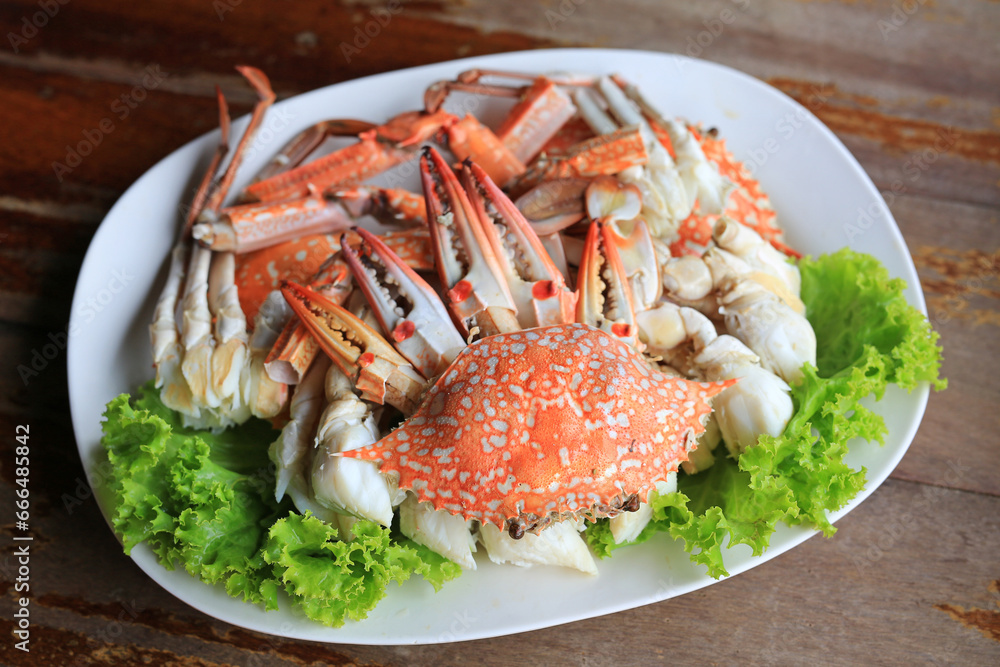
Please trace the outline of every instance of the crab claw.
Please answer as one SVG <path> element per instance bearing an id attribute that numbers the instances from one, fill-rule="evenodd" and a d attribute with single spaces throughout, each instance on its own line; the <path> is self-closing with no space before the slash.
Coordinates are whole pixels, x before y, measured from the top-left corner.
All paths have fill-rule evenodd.
<path id="1" fill-rule="evenodd" d="M 479 165 L 467 160 L 463 165 L 461 180 L 479 218 L 480 225 L 493 246 L 493 250 L 517 308 L 518 320 L 523 328 L 563 324 L 574 321 L 577 295 L 566 287 L 564 276 L 554 263 L 537 235 L 515 205 Z"/>
<path id="2" fill-rule="evenodd" d="M 516 206 L 530 223 L 535 232 L 542 236 L 558 233 L 585 218 L 584 195 L 591 181 L 585 178 L 565 178 L 546 181 L 530 190 L 516 200 Z"/>
<path id="3" fill-rule="evenodd" d="M 615 232 L 606 224 L 599 221 L 592 221 L 583 250 L 578 277 L 579 301 L 577 307 L 577 321 L 611 333 L 638 351 L 644 348 L 639 338 L 632 293 L 615 241 Z"/>
<path id="4" fill-rule="evenodd" d="M 388 403 L 408 415 L 415 410 L 426 384 L 424 378 L 376 332 L 350 312 L 319 293 L 295 283 L 284 281 L 281 287 L 282 293 L 293 310 L 313 334 L 320 346 L 344 374 L 351 378 L 364 399 L 381 404 Z"/>
<path id="5" fill-rule="evenodd" d="M 303 381 L 305 375 L 319 351 L 318 344 L 306 325 L 296 317 L 290 317 L 265 359 L 264 365 L 269 376 L 276 381 L 288 384 L 298 384 Z M 337 252 L 328 258 L 310 280 L 309 287 L 325 296 L 338 304 L 343 304 L 351 294 L 354 287 L 351 275 L 341 253 Z"/>
<path id="6" fill-rule="evenodd" d="M 356 231 L 362 238 L 357 250 L 351 247 L 346 236 L 342 237 L 341 246 L 345 260 L 371 307 L 376 318 L 399 352 L 411 362 L 422 375 L 430 377 L 440 373 L 465 345 L 464 340 L 452 323 L 444 305 L 432 288 L 377 237 L 359 227 Z"/>
<path id="7" fill-rule="evenodd" d="M 427 207 L 428 220 L 431 230 L 431 240 L 440 279 L 447 290 L 448 306 L 466 336 L 476 326 L 485 335 L 520 329 L 515 316 L 516 306 L 502 275 L 493 247 L 478 222 L 478 214 L 449 165 L 435 149 L 427 146 L 420 160 L 421 176 Z"/>
<path id="8" fill-rule="evenodd" d="M 638 313 L 652 308 L 662 293 L 659 265 L 651 236 L 645 221 L 638 217 L 642 208 L 642 194 L 636 185 L 623 183 L 610 176 L 602 176 L 591 182 L 586 191 L 587 212 L 590 218 L 607 221 L 632 292 L 634 307 Z"/>

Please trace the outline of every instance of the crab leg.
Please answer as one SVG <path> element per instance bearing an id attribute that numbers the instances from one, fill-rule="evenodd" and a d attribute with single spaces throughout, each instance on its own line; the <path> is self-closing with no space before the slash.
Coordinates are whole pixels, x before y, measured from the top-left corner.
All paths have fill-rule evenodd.
<path id="1" fill-rule="evenodd" d="M 306 197 L 280 201 L 244 204 L 222 210 L 218 219 L 193 225 L 192 234 L 194 238 L 213 250 L 243 253 L 264 248 L 305 235 L 341 231 L 356 223 L 338 204 L 311 190 Z"/>
<path id="2" fill-rule="evenodd" d="M 332 186 L 356 185 L 414 157 L 413 148 L 458 119 L 443 111 L 432 114 L 421 112 L 407 112 L 390 119 L 386 124 L 368 129 L 358 134 L 360 141 L 310 162 L 296 166 L 288 171 L 270 170 L 277 173 L 246 188 L 243 195 L 251 200 L 270 201 L 306 196 L 310 185 L 321 191 Z M 329 121 L 320 129 L 308 129 L 282 152 L 295 159 L 302 160 L 317 146 L 316 137 L 325 132 L 323 138 L 335 134 L 334 130 L 349 131 L 356 128 L 350 125 L 356 121 Z"/>
<path id="3" fill-rule="evenodd" d="M 488 70 L 470 70 L 459 75 L 456 81 L 441 81 L 430 86 L 425 93 L 425 108 L 430 111 L 439 109 L 450 92 L 459 91 L 476 94 L 506 97 L 520 97 L 519 101 L 508 113 L 495 135 L 519 162 L 524 163 L 535 157 L 576 111 L 571 99 L 559 86 L 578 84 L 575 80 L 561 79 L 558 83 L 549 77 Z M 517 87 L 483 84 L 478 81 L 485 76 L 532 80 L 530 85 Z M 591 83 L 589 77 L 584 85 Z"/>
<path id="4" fill-rule="evenodd" d="M 577 115 L 565 123 L 542 148 L 542 152 L 550 156 L 563 155 L 577 145 L 594 137 L 594 133 L 586 122 L 581 116 Z"/>
<path id="5" fill-rule="evenodd" d="M 524 162 L 528 161 L 535 157 L 569 119 L 575 115 L 576 109 L 570 97 L 552 80 L 544 76 L 537 77 L 518 103 L 508 114 L 497 132 L 498 136 L 517 158 Z"/>
<path id="6" fill-rule="evenodd" d="M 158 300 L 150 330 L 154 364 L 156 371 L 155 386 L 161 390 L 161 398 L 166 406 L 187 415 L 196 417 L 199 411 L 190 387 L 184 377 L 181 368 L 184 349 L 180 341 L 175 314 L 178 297 L 183 283 L 185 259 L 188 247 L 180 242 L 172 249 L 168 279 Z"/>
<path id="7" fill-rule="evenodd" d="M 410 226 L 424 227 L 426 223 L 426 203 L 422 195 L 400 189 L 369 186 L 360 186 L 355 188 L 340 188 L 327 191 L 328 196 L 335 199 L 345 207 L 352 218 L 356 219 L 366 215 L 371 215 L 384 224 L 404 224 Z"/>
<path id="8" fill-rule="evenodd" d="M 421 174 L 431 230 L 431 238 L 439 276 L 447 291 L 449 309 L 466 336 L 477 326 L 483 336 L 520 329 L 516 317 L 516 306 L 505 282 L 492 246 L 478 221 L 478 215 L 457 178 L 441 155 L 429 146 L 421 157 Z"/>
<path id="9" fill-rule="evenodd" d="M 494 180 L 504 185 L 520 176 L 526 171 L 525 164 L 511 152 L 497 135 L 471 115 L 466 115 L 463 119 L 447 128 L 448 145 L 453 154 L 461 161 L 474 158 Z"/>
<path id="10" fill-rule="evenodd" d="M 648 310 L 659 298 L 662 292 L 659 266 L 652 238 L 645 222 L 638 216 L 642 207 L 641 195 L 638 187 L 632 184 L 623 184 L 613 177 L 603 176 L 593 180 L 586 190 L 587 212 L 591 219 L 600 219 L 608 223 L 632 292 L 634 304 L 637 312 Z"/>
<path id="11" fill-rule="evenodd" d="M 359 142 L 263 181 L 248 186 L 244 194 L 253 200 L 268 202 L 308 195 L 310 186 L 320 190 L 333 186 L 357 184 L 412 158 L 410 152 L 387 146 L 378 140 L 374 131 L 361 133 Z"/>
<path id="12" fill-rule="evenodd" d="M 447 80 L 435 82 L 425 90 L 424 97 L 425 109 L 429 112 L 439 111 L 449 93 L 456 91 L 502 97 L 518 97 L 523 93 L 521 88 L 478 83 L 484 75 L 495 75 L 518 79 L 532 79 L 531 75 L 519 73 L 475 69 L 462 72 L 452 81 Z"/>
<path id="13" fill-rule="evenodd" d="M 213 383 L 213 391 L 223 400 L 232 400 L 234 395 L 238 402 L 239 381 L 241 370 L 246 362 L 248 338 L 246 318 L 240 306 L 235 279 L 235 260 L 232 253 L 215 253 L 209 273 L 208 300 L 215 315 L 215 333 L 216 347 L 212 357 L 211 375 Z"/>
<path id="14" fill-rule="evenodd" d="M 356 252 L 345 236 L 342 240 L 342 250 L 347 264 L 373 310 L 375 317 L 396 348 L 424 377 L 432 377 L 443 371 L 465 345 L 465 341 L 451 322 L 447 310 L 433 289 L 374 235 L 362 229 L 356 229 L 361 241 Z"/>
<path id="15" fill-rule="evenodd" d="M 279 151 L 254 178 L 254 183 L 268 180 L 301 164 L 330 137 L 355 136 L 376 128 L 376 124 L 365 121 L 349 119 L 335 119 L 317 123 L 303 130 Z"/>
<path id="16" fill-rule="evenodd" d="M 641 167 L 650 160 L 642 135 L 637 127 L 626 127 L 609 134 L 599 136 L 572 147 L 566 154 L 554 157 L 548 157 L 543 154 L 514 185 L 515 192 L 520 195 L 543 182 L 554 179 L 579 177 L 590 178 L 595 176 L 616 174 L 631 167 Z"/>
<path id="17" fill-rule="evenodd" d="M 208 280 L 211 261 L 211 250 L 196 246 L 190 253 L 182 305 L 182 336 L 184 348 L 184 358 L 180 368 L 195 400 L 200 404 L 210 408 L 220 407 L 221 400 L 214 390 L 214 384 L 211 379 L 212 367 L 212 356 L 215 346 L 215 342 L 212 336 L 212 318 L 208 298 Z"/>
<path id="18" fill-rule="evenodd" d="M 523 328 L 561 324 L 574 321 L 577 296 L 567 288 L 563 276 L 550 257 L 543 244 L 514 204 L 477 164 L 468 161 L 463 165 L 461 180 L 477 215 L 479 223 L 490 242 L 517 309 L 518 321 Z"/>
<path id="19" fill-rule="evenodd" d="M 413 412 L 426 385 L 424 378 L 390 345 L 376 332 L 355 315 L 323 295 L 295 283 L 285 282 L 280 290 L 298 317 L 310 330 L 320 346 L 343 373 L 349 377 L 365 399 L 380 404 L 389 403 L 406 414 Z"/>
<path id="20" fill-rule="evenodd" d="M 237 70 L 247 79 L 254 89 L 258 96 L 258 101 L 253 110 L 246 129 L 243 134 L 231 159 L 215 188 L 206 201 L 203 212 L 214 216 L 220 208 L 223 201 L 228 194 L 234 179 L 247 149 L 253 140 L 255 133 L 262 123 L 267 110 L 275 100 L 275 95 L 272 90 L 269 81 L 264 73 L 255 68 L 244 66 L 237 66 Z"/>
<path id="21" fill-rule="evenodd" d="M 381 222 L 391 224 L 402 222 L 424 227 L 426 206 L 422 196 L 404 191 L 366 186 L 327 191 L 321 195 L 311 188 L 306 197 L 275 202 L 260 202 L 235 206 L 222 210 L 218 219 L 193 225 L 193 236 L 204 245 L 216 251 L 228 251 L 240 254 L 262 249 L 304 236 L 344 231 L 356 224 L 363 215 L 371 215 Z"/>
<path id="22" fill-rule="evenodd" d="M 270 322 L 259 319 L 253 340 L 248 340 L 246 319 L 240 304 L 235 278 L 235 262 L 232 253 L 217 254 L 197 247 L 193 254 L 201 256 L 203 252 L 213 256 L 208 288 L 208 297 L 215 319 L 215 338 L 209 371 L 214 383 L 213 391 L 218 397 L 222 408 L 218 416 L 222 424 L 243 421 L 251 414 L 265 418 L 272 417 L 280 411 L 287 397 L 287 387 L 269 380 L 263 368 L 263 359 L 267 349 L 260 349 L 260 341 L 270 329 Z M 218 220 L 221 203 L 227 195 L 245 154 L 275 97 L 265 74 L 253 68 L 239 67 L 239 71 L 246 77 L 259 95 L 247 127 L 228 165 L 198 218 L 198 222 L 210 224 Z M 262 317 L 267 318 L 273 314 L 266 309 Z M 286 317 L 283 313 L 273 313 L 274 317 Z"/>
<path id="23" fill-rule="evenodd" d="M 230 120 L 227 104 L 221 90 L 216 88 L 219 109 L 220 141 L 193 199 L 179 238 L 172 251 L 168 277 L 157 303 L 150 329 L 150 334 L 156 377 L 155 386 L 161 390 L 161 397 L 167 407 L 174 409 L 191 418 L 199 418 L 200 408 L 182 371 L 182 362 L 185 347 L 180 343 L 181 336 L 176 318 L 177 303 L 185 282 L 185 266 L 188 262 L 190 249 L 189 234 L 208 197 L 214 177 L 229 148 Z"/>
<path id="24" fill-rule="evenodd" d="M 518 209 L 539 236 L 549 236 L 556 234 L 572 226 L 586 217 L 584 198 L 586 190 L 591 181 L 589 178 L 562 178 L 544 182 L 520 196 L 515 203 Z"/>
<path id="25" fill-rule="evenodd" d="M 234 277 L 235 269 L 232 255 L 213 256 L 211 250 L 198 246 L 189 252 L 187 274 L 183 289 L 181 336 L 184 349 L 184 358 L 180 365 L 181 373 L 189 388 L 194 404 L 214 410 L 221 407 L 221 412 L 214 418 L 224 425 L 232 420 L 234 414 L 242 414 L 241 375 L 246 364 L 247 352 L 246 320 L 240 308 Z M 256 89 L 259 99 L 248 126 L 223 174 L 213 188 L 211 181 L 228 144 L 229 124 L 227 108 L 220 94 L 220 123 L 222 130 L 222 142 L 196 195 L 185 225 L 185 233 L 197 221 L 214 220 L 221 202 L 225 197 L 239 167 L 243 155 L 274 96 L 264 74 L 249 67 L 239 67 L 240 71 Z M 157 337 L 166 325 L 166 313 L 160 311 L 154 321 L 154 352 L 158 346 Z M 174 290 L 180 281 L 176 270 L 183 262 L 177 261 L 172 263 L 167 289 Z M 202 415 L 200 409 L 186 413 L 190 419 L 199 419 Z M 179 396 L 177 391 L 165 391 L 167 395 Z"/>
<path id="26" fill-rule="evenodd" d="M 179 239 L 185 243 L 188 239 L 192 229 L 204 208 L 213 185 L 214 180 L 222 161 L 229 150 L 229 140 L 231 129 L 231 121 L 227 103 L 218 85 L 216 91 L 219 110 L 220 141 L 193 199 L 191 206 L 187 213 L 184 226 Z"/>

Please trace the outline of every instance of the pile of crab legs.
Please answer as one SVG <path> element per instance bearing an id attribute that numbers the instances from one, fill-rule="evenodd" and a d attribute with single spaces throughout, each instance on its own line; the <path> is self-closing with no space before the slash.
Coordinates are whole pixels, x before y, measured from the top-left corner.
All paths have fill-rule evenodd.
<path id="1" fill-rule="evenodd" d="M 403 113 L 382 125 L 337 119 L 310 126 L 282 150 L 243 192 L 239 205 L 222 207 L 243 157 L 275 96 L 263 72 L 240 67 L 260 98 L 227 167 L 217 175 L 229 149 L 230 122 L 224 97 L 219 96 L 221 139 L 171 254 L 168 277 L 150 326 L 156 377 L 162 399 L 192 426 L 219 429 L 255 416 L 285 424 L 270 453 L 277 467 L 276 498 L 289 494 L 297 507 L 335 525 L 346 540 L 358 518 L 389 525 L 397 507 L 401 532 L 469 569 L 479 540 L 495 562 L 556 564 L 596 573 L 593 559 L 580 535 L 584 518 L 609 517 L 616 542 L 633 540 L 651 518 L 646 493 L 675 489 L 678 464 L 690 475 L 711 465 L 720 440 L 735 457 L 764 433 L 779 434 L 793 413 L 789 387 L 805 362 L 815 363 L 815 339 L 799 299 L 799 277 L 764 194 L 713 134 L 663 116 L 636 88 L 616 77 L 538 76 L 474 70 L 428 88 L 424 110 Z M 415 423 L 427 434 L 427 409 L 489 449 L 481 410 L 494 415 L 490 391 L 459 390 L 489 341 L 531 357 L 553 337 L 593 354 L 596 346 L 618 345 L 639 373 L 641 387 L 664 396 L 688 392 L 690 408 L 671 434 L 645 434 L 658 444 L 671 437 L 675 454 L 666 461 L 651 455 L 639 488 L 627 489 L 620 480 L 569 479 L 575 465 L 592 466 L 592 457 L 572 464 L 559 427 L 536 428 L 537 459 L 559 457 L 563 468 L 544 479 L 554 498 L 529 512 L 524 499 L 482 507 L 460 482 L 427 490 L 454 471 L 431 470 L 449 457 L 399 456 Z M 518 101 L 496 133 L 469 114 L 461 119 L 443 110 L 445 98 L 455 92 L 516 97 Z M 618 384 L 591 355 L 587 379 L 542 378 L 588 410 L 587 395 Z M 423 195 L 364 185 L 364 181 L 419 156 Z M 330 136 L 356 136 L 359 141 L 314 160 L 306 160 Z M 394 432 L 396 451 L 372 446 L 399 415 L 413 418 Z M 615 435 L 616 424 L 587 421 L 588 439 Z M 379 236 L 359 226 L 366 214 L 396 229 Z M 456 169 L 426 141 L 438 137 L 461 163 Z M 488 76 L 527 80 L 521 87 L 484 84 Z M 435 271 L 443 298 L 418 272 Z M 639 421 L 634 402 L 616 419 Z M 457 493 L 469 502 L 447 502 Z"/>

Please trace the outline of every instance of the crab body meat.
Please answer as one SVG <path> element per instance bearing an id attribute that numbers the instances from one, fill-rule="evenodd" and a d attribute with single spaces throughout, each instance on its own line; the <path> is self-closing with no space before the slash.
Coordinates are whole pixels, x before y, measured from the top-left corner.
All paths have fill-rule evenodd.
<path id="1" fill-rule="evenodd" d="M 585 324 L 568 324 L 497 335 L 479 340 L 462 351 L 426 395 L 416 412 L 399 428 L 373 445 L 342 454 L 381 462 L 381 472 L 398 471 L 400 489 L 411 489 L 420 501 L 461 516 L 507 528 L 513 535 L 541 529 L 553 520 L 580 517 L 614 516 L 635 496 L 644 501 L 650 489 L 667 478 L 687 456 L 711 410 L 710 399 L 733 383 L 699 383 L 666 376 L 650 369 L 641 356 L 615 337 Z"/>

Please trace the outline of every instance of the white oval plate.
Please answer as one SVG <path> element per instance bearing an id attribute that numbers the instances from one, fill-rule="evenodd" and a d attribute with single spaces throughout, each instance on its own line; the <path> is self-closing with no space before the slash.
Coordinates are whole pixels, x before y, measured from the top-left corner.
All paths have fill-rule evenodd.
<path id="1" fill-rule="evenodd" d="M 787 231 L 787 243 L 805 253 L 818 254 L 848 246 L 880 258 L 891 274 L 906 280 L 908 302 L 926 312 L 915 268 L 899 230 L 874 185 L 842 143 L 804 107 L 759 80 L 720 65 L 668 54 L 602 49 L 558 49 L 472 58 L 388 73 L 338 84 L 278 103 L 273 107 L 233 191 L 238 191 L 266 160 L 298 131 L 325 118 L 348 117 L 381 121 L 420 104 L 425 86 L 473 67 L 532 72 L 560 70 L 593 73 L 620 73 L 635 83 L 665 112 L 717 127 L 738 159 L 757 164 L 756 173 Z M 437 594 L 418 577 L 389 592 L 367 619 L 335 630 L 310 621 L 284 601 L 281 611 L 269 612 L 227 596 L 221 588 L 206 585 L 181 571 L 166 571 L 144 545 L 134 550 L 132 558 L 156 582 L 188 604 L 216 618 L 260 632 L 326 642 L 372 644 L 433 643 L 505 635 L 612 613 L 680 595 L 716 583 L 691 563 L 679 544 L 661 536 L 643 545 L 620 550 L 611 559 L 600 562 L 598 578 L 555 567 L 520 568 L 495 566 L 479 553 L 478 570 L 449 583 Z M 81 269 L 72 307 L 68 373 L 73 422 L 80 455 L 106 518 L 110 512 L 101 460 L 100 417 L 107 402 L 120 393 L 132 391 L 153 376 L 147 328 L 164 277 L 166 261 L 185 204 L 219 138 L 217 132 L 192 141 L 150 169 L 117 202 L 96 233 Z M 860 445 L 853 448 L 847 462 L 868 468 L 868 484 L 858 497 L 830 518 L 837 519 L 861 503 L 892 471 L 914 437 L 930 391 L 924 386 L 909 394 L 892 387 L 876 408 L 889 426 L 885 446 Z M 725 555 L 732 576 L 765 562 L 817 534 L 812 529 L 780 527 L 763 557 L 753 558 L 745 546 L 730 549 Z M 245 118 L 235 125 L 235 137 L 245 124 Z M 476 112 L 490 111 L 488 101 Z"/>

